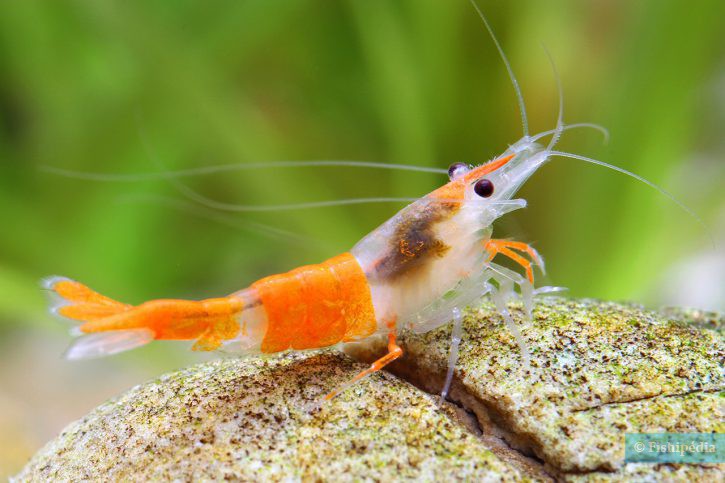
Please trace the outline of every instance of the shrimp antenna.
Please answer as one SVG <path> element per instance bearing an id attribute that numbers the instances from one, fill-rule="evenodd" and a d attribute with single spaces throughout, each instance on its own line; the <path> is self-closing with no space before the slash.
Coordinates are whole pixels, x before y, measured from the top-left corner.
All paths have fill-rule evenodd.
<path id="1" fill-rule="evenodd" d="M 552 71 L 556 82 L 559 101 L 558 115 L 556 127 L 553 131 L 548 131 L 553 135 L 545 151 L 548 155 L 576 159 L 605 167 L 621 173 L 633 178 L 649 186 L 668 198 L 697 221 L 705 230 L 714 246 L 714 240 L 707 224 L 691 209 L 666 190 L 645 178 L 620 167 L 598 160 L 575 154 L 557 151 L 553 151 L 554 147 L 560 139 L 562 133 L 565 129 L 563 121 L 563 111 L 564 107 L 563 92 L 560 76 L 554 60 L 546 46 L 542 44 L 544 50 L 551 65 Z M 608 139 L 608 132 L 604 129 L 605 139 Z M 543 133 L 536 136 L 540 138 Z"/>
<path id="2" fill-rule="evenodd" d="M 175 178 L 167 179 L 177 191 L 190 200 L 212 209 L 233 212 L 264 212 L 298 210 L 360 204 L 383 203 L 409 203 L 427 199 L 414 197 L 407 198 L 401 197 L 382 197 L 356 198 L 337 200 L 329 200 L 273 205 L 245 205 L 221 202 L 205 196 Z M 158 159 L 154 155 L 144 135 L 140 133 L 143 145 L 147 155 L 157 166 L 163 167 Z M 431 199 L 428 202 L 435 203 L 457 202 L 461 200 Z"/>
<path id="3" fill-rule="evenodd" d="M 491 37 L 500 55 L 505 66 L 515 91 L 519 107 L 523 130 L 523 137 L 528 139 L 529 133 L 528 119 L 523 96 L 519 84 L 507 58 L 494 33 L 486 18 L 481 10 L 475 0 L 469 0 L 483 22 Z"/>
<path id="4" fill-rule="evenodd" d="M 412 202 L 416 201 L 420 198 L 404 198 L 386 197 L 358 198 L 335 200 L 327 200 L 286 204 L 266 205 L 245 205 L 221 202 L 207 197 L 199 193 L 187 186 L 180 183 L 175 185 L 182 195 L 195 202 L 212 209 L 233 212 L 266 212 L 300 210 L 358 204 Z"/>
<path id="5" fill-rule="evenodd" d="M 269 237 L 284 238 L 299 242 L 311 242 L 320 243 L 318 240 L 286 230 L 269 225 L 253 221 L 247 220 L 241 223 L 231 215 L 229 215 L 212 210 L 208 210 L 204 207 L 191 202 L 169 197 L 150 194 L 133 194 L 127 196 L 119 197 L 117 201 L 120 204 L 151 204 L 165 207 L 217 223 L 234 229 L 252 232 L 256 232 Z"/>
<path id="6" fill-rule="evenodd" d="M 347 205 L 378 203 L 408 203 L 420 201 L 435 203 L 460 203 L 460 200 L 452 199 L 425 198 L 413 197 L 406 198 L 402 197 L 382 197 L 356 198 L 337 200 L 330 200 L 274 205 L 244 205 L 221 202 L 204 196 L 185 184 L 175 177 L 167 177 L 167 181 L 185 197 L 206 207 L 218 210 L 237 212 L 261 212 L 294 210 L 329 207 Z M 138 134 L 147 157 L 161 170 L 161 174 L 166 173 L 163 163 L 155 156 L 150 144 L 139 125 Z M 373 164 L 377 167 L 385 167 L 390 166 L 383 163 L 365 163 Z M 435 168 L 419 168 L 423 169 L 435 169 L 447 173 L 447 170 L 439 170 Z"/>
<path id="7" fill-rule="evenodd" d="M 544 50 L 551 66 L 553 75 L 555 79 L 557 88 L 558 102 L 559 103 L 557 121 L 553 135 L 545 151 L 551 151 L 555 145 L 556 145 L 560 138 L 564 128 L 563 117 L 564 104 L 563 93 L 560 76 L 554 60 L 546 46 L 542 42 L 542 47 Z"/>
<path id="8" fill-rule="evenodd" d="M 560 130 L 565 131 L 576 128 L 590 128 L 599 131 L 602 135 L 604 144 L 608 143 L 610 135 L 608 130 L 604 127 L 600 125 L 592 123 L 574 123 L 570 124 L 564 124 Z M 530 141 L 534 142 L 543 137 L 556 133 L 556 129 L 552 129 L 535 134 L 537 135 L 530 136 Z"/>
<path id="9" fill-rule="evenodd" d="M 398 202 L 416 200 L 419 198 L 361 198 L 338 200 L 307 202 L 290 204 L 268 205 L 243 205 L 221 202 L 204 196 L 174 177 L 171 177 L 166 179 L 174 188 L 187 198 L 209 208 L 225 211 L 238 212 L 257 212 L 280 211 L 300 209 L 316 208 L 367 203 Z M 145 152 L 147 156 L 157 167 L 163 171 L 164 167 L 160 160 L 155 156 L 148 141 L 143 132 L 139 128 L 139 135 Z"/>
<path id="10" fill-rule="evenodd" d="M 439 168 L 365 161 L 343 160 L 312 160 L 308 161 L 273 161 L 262 163 L 239 163 L 223 165 L 207 166 L 177 170 L 168 170 L 152 173 L 134 173 L 126 174 L 77 171 L 51 166 L 40 166 L 39 170 L 65 177 L 92 181 L 109 182 L 136 182 L 187 177 L 202 175 L 207 175 L 225 172 L 259 169 L 274 169 L 292 167 L 338 167 L 336 166 L 410 171 L 434 173 L 439 174 L 447 174 L 447 170 Z"/>
<path id="11" fill-rule="evenodd" d="M 561 157 L 579 160 L 608 168 L 626 175 L 635 179 L 647 185 L 666 197 L 696 220 L 705 230 L 713 246 L 715 246 L 714 238 L 707 224 L 694 211 L 663 188 L 641 176 L 620 167 L 595 159 L 579 155 L 566 152 L 554 151 L 549 151 L 547 156 Z"/>

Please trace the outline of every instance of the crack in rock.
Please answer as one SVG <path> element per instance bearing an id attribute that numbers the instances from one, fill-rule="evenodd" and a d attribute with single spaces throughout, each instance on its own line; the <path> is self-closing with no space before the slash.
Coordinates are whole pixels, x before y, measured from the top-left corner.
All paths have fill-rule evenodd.
<path id="1" fill-rule="evenodd" d="M 716 393 L 721 389 L 713 389 L 711 390 L 694 390 L 680 393 L 668 394 L 659 394 L 617 401 L 612 401 L 592 406 L 580 408 L 575 408 L 571 409 L 571 412 L 583 412 L 598 409 L 607 406 L 639 402 L 659 398 L 672 398 L 688 396 L 690 395 L 704 393 Z"/>
<path id="2" fill-rule="evenodd" d="M 538 481 L 553 481 L 553 477 L 546 467 L 545 461 L 539 458 L 522 436 L 511 431 L 511 429 L 493 409 L 478 401 L 463 388 L 458 379 L 454 377 L 447 400 L 444 404 L 455 407 L 458 421 L 473 434 L 483 441 L 486 446 L 498 456 L 507 461 Z M 390 373 L 411 384 L 423 391 L 434 396 L 438 396 L 445 380 L 445 371 L 430 373 L 405 356 L 403 359 L 388 366 Z M 358 346 L 347 351 L 354 359 L 369 362 L 379 357 L 381 347 L 371 346 Z"/>
<path id="3" fill-rule="evenodd" d="M 464 335 L 451 398 L 477 416 L 480 430 L 502 440 L 545 471 L 563 481 L 588 475 L 636 478 L 657 473 L 663 478 L 695 479 L 715 475 L 718 469 L 700 465 L 636 465 L 624 463 L 623 434 L 629 432 L 715 432 L 722 411 L 717 392 L 724 388 L 722 362 L 725 358 L 725 346 L 722 335 L 716 328 L 722 327 L 721 319 L 709 313 L 709 325 L 693 327 L 681 318 L 674 320 L 636 306 L 593 301 L 546 298 L 537 305 L 532 320 L 523 331 L 532 352 L 531 370 L 524 369 L 513 338 L 507 331 L 493 307 L 486 305 L 469 312 L 464 324 Z M 439 393 L 446 368 L 451 329 L 444 327 L 425 334 L 403 334 L 400 340 L 406 356 L 389 367 L 391 372 L 431 393 Z M 381 344 L 350 346 L 348 353 L 361 360 L 369 360 L 379 355 Z M 522 309 L 514 303 L 509 310 L 521 320 Z"/>

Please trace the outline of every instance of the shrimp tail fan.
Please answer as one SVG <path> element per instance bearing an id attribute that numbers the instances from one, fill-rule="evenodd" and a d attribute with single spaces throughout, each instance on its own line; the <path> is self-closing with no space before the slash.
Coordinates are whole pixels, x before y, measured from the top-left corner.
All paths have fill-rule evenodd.
<path id="1" fill-rule="evenodd" d="M 71 329 L 71 334 L 77 337 L 65 354 L 65 358 L 73 360 L 95 358 L 115 354 L 147 344 L 154 339 L 154 331 L 143 327 L 96 331 L 91 328 L 100 321 L 121 316 L 135 307 L 111 299 L 98 293 L 81 283 L 64 277 L 52 276 L 43 280 L 42 285 L 51 295 L 50 314 L 74 321 L 78 324 Z"/>

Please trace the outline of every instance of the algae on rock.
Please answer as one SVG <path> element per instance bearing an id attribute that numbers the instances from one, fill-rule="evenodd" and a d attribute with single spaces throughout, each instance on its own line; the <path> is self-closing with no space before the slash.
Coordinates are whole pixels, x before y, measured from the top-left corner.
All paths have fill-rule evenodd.
<path id="1" fill-rule="evenodd" d="M 544 298 L 537 303 L 531 322 L 523 323 L 523 307 L 512 303 L 510 310 L 523 325 L 522 333 L 531 349 L 531 367 L 526 369 L 513 337 L 503 324 L 492 305 L 485 304 L 468 313 L 464 326 L 464 334 L 450 398 L 476 413 L 486 433 L 497 435 L 526 454 L 533 455 L 542 460 L 551 474 L 563 479 L 576 474 L 589 474 L 597 477 L 645 473 L 680 474 L 685 479 L 719 474 L 723 466 L 624 465 L 624 434 L 628 432 L 723 432 L 723 402 L 725 345 L 721 331 L 722 317 L 715 314 L 700 317 L 708 324 L 692 323 L 683 315 L 694 312 L 678 311 L 679 317 L 672 318 L 634 306 L 588 300 Z M 450 328 L 444 327 L 425 334 L 405 334 L 400 340 L 405 352 L 404 359 L 392 366 L 390 370 L 433 393 L 440 390 L 447 363 Z M 370 359 L 380 352 L 382 344 L 353 347 L 351 352 L 359 358 Z"/>
<path id="2" fill-rule="evenodd" d="M 722 316 L 679 311 L 660 314 L 629 305 L 545 297 L 538 302 L 531 322 L 521 330 L 531 349 L 531 367 L 524 367 L 515 341 L 491 305 L 485 304 L 467 312 L 460 356 L 451 393 L 453 404 L 440 404 L 435 397 L 387 373 L 376 373 L 329 403 L 321 403 L 321 397 L 366 367 L 330 350 L 287 355 L 266 359 L 225 359 L 195 366 L 137 387 L 91 412 L 38 452 L 18 476 L 19 481 L 100 479 L 104 480 L 191 479 L 318 480 L 389 480 L 393 479 L 518 481 L 525 480 L 640 480 L 646 478 L 687 481 L 722 478 L 723 465 L 672 465 L 624 464 L 623 441 L 626 432 L 722 432 L 725 346 L 722 335 Z M 426 334 L 402 334 L 405 357 L 390 368 L 393 373 L 432 393 L 439 392 L 446 369 L 451 328 L 443 327 Z M 349 347 L 351 354 L 364 361 L 376 356 L 385 344 L 374 342 Z M 513 303 L 510 310 L 520 322 L 523 308 Z"/>
<path id="3" fill-rule="evenodd" d="M 276 480 L 360 479 L 387 480 L 395 478 L 438 480 L 453 477 L 470 480 L 523 480 L 523 473 L 488 450 L 480 441 L 439 409 L 434 398 L 387 374 L 379 373 L 327 404 L 322 403 L 322 396 L 366 367 L 343 355 L 330 353 L 287 354 L 273 359 L 226 359 L 198 365 L 134 388 L 117 399 L 103 405 L 64 430 L 60 436 L 39 452 L 16 479 L 20 481 L 77 480 L 135 481 L 162 480 L 237 479 L 261 481 Z"/>

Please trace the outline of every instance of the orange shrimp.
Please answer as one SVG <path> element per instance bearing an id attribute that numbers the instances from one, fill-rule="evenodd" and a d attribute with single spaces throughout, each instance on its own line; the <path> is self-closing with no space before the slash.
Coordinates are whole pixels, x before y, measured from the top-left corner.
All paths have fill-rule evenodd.
<path id="1" fill-rule="evenodd" d="M 388 334 L 390 352 L 353 380 L 379 370 L 402 355 L 402 350 L 395 341 L 400 324 L 415 327 L 414 319 L 451 288 L 474 282 L 480 289 L 456 300 L 459 304 L 468 302 L 471 294 L 478 298 L 486 289 L 479 282 L 488 276 L 489 261 L 475 255 L 486 250 L 492 241 L 467 229 L 473 224 L 484 228 L 490 225 L 491 209 L 508 211 L 507 203 L 491 202 L 485 207 L 472 201 L 479 180 L 511 162 L 516 155 L 509 154 L 458 176 L 451 176 L 450 182 L 410 205 L 355 246 L 353 250 L 316 265 L 304 266 L 283 274 L 269 276 L 253 283 L 247 288 L 225 297 L 196 301 L 161 299 L 134 306 L 112 300 L 75 281 L 60 277 L 51 277 L 43 283 L 57 298 L 52 310 L 55 314 L 81 322 L 76 331 L 80 336 L 65 354 L 71 360 L 109 355 L 143 345 L 154 340 L 196 340 L 193 350 L 214 350 L 220 348 L 263 354 L 319 348 L 360 340 L 379 334 Z M 461 270 L 442 270 L 456 265 Z"/>

